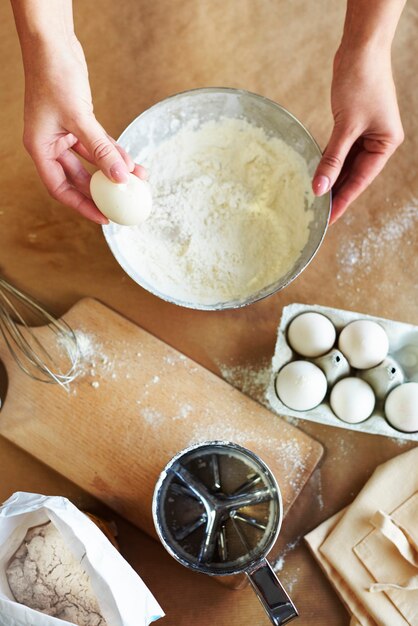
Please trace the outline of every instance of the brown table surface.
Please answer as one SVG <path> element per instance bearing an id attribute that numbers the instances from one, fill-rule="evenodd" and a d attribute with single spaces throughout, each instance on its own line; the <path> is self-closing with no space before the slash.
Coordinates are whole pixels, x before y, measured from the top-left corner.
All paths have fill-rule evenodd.
<path id="1" fill-rule="evenodd" d="M 0 121 L 1 135 L 0 270 L 6 277 L 44 302 L 57 316 L 83 296 L 94 296 L 215 372 L 222 372 L 238 385 L 248 385 L 248 370 L 265 367 L 273 352 L 276 329 L 283 305 L 291 302 L 320 303 L 418 324 L 418 185 L 416 163 L 418 134 L 416 77 L 418 72 L 416 41 L 418 14 L 415 4 L 409 2 L 401 20 L 394 47 L 393 57 L 406 140 L 382 175 L 329 232 L 318 255 L 302 276 L 283 292 L 243 310 L 215 313 L 189 311 L 164 303 L 136 286 L 116 264 L 97 226 L 83 220 L 48 197 L 21 145 L 23 82 L 20 55 L 9 3 L 0 3 Z M 341 33 L 345 3 L 340 1 L 218 0 L 136 0 L 89 2 L 75 1 L 76 28 L 88 61 L 97 117 L 108 131 L 116 137 L 138 113 L 164 96 L 193 87 L 220 85 L 250 89 L 280 102 L 304 122 L 323 147 L 331 129 L 329 98 L 332 58 Z M 301 613 L 298 624 L 347 626 L 349 617 L 299 537 L 351 501 L 379 463 L 412 447 L 397 440 L 326 427 L 301 421 L 299 426 L 325 445 L 325 459 L 287 517 L 281 540 L 286 553 L 281 576 Z M 164 624 L 242 626 L 267 623 L 252 590 L 228 591 L 206 577 L 193 574 L 176 564 L 157 543 L 111 513 L 117 521 L 122 552 L 151 588 L 167 612 Z M 109 515 L 102 506 L 81 490 L 6 441 L 0 439 L 0 501 L 17 489 L 68 496 L 79 506 Z"/>

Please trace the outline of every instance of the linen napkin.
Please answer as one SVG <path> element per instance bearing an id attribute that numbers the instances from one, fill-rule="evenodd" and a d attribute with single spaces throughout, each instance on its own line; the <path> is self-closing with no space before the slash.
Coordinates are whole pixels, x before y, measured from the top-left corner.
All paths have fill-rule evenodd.
<path id="1" fill-rule="evenodd" d="M 351 505 L 325 522 L 305 537 L 306 542 L 353 617 L 352 626 L 418 626 L 418 448 L 415 448 L 378 467 L 365 486 Z"/>

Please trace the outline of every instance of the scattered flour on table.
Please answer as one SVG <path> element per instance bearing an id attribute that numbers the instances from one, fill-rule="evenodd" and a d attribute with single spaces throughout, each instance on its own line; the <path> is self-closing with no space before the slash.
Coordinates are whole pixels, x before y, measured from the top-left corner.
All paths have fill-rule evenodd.
<path id="1" fill-rule="evenodd" d="M 401 439 L 397 437 L 393 437 L 389 439 L 391 440 L 390 441 L 396 444 L 400 447 L 410 444 L 410 440 L 406 439 Z"/>
<path id="2" fill-rule="evenodd" d="M 111 376 L 115 368 L 115 364 L 106 353 L 102 344 L 92 335 L 77 329 L 75 333 L 80 356 L 79 368 L 81 375 L 89 375 L 92 379 L 90 384 L 95 389 L 100 388 L 100 382 L 95 378 L 100 375 L 102 377 Z"/>
<path id="3" fill-rule="evenodd" d="M 146 406 L 141 409 L 141 414 L 147 423 L 153 426 L 161 426 L 165 419 L 165 415 L 156 409 Z"/>
<path id="4" fill-rule="evenodd" d="M 322 477 L 321 468 L 318 467 L 312 474 L 310 481 L 310 485 L 314 492 L 315 492 L 318 504 L 319 510 L 323 510 L 325 505 L 323 497 L 322 481 Z"/>
<path id="5" fill-rule="evenodd" d="M 219 415 L 219 406 L 214 409 L 209 405 L 197 408 L 183 396 L 175 394 L 171 397 L 170 411 L 163 411 L 153 405 L 153 399 L 166 372 L 173 367 L 187 367 L 187 371 L 193 376 L 193 368 L 189 368 L 186 358 L 182 355 L 173 354 L 165 357 L 160 371 L 154 375 L 139 389 L 135 401 L 139 413 L 149 427 L 159 429 L 171 421 L 183 421 L 188 433 L 188 444 L 209 440 L 223 439 L 245 445 L 251 442 L 259 448 L 267 451 L 281 466 L 291 488 L 299 489 L 304 479 L 306 466 L 305 459 L 308 453 L 305 447 L 302 448 L 297 440 L 288 439 L 277 442 L 277 437 L 270 437 L 267 430 L 253 427 L 249 421 L 244 429 L 238 420 L 242 410 L 239 406 L 232 408 L 227 415 Z M 80 365 L 83 374 L 94 389 L 101 389 L 107 378 L 126 378 L 126 369 L 129 365 L 131 357 L 123 358 L 123 350 L 118 361 L 108 355 L 104 346 L 94 335 L 78 329 L 76 333 L 81 356 Z M 266 358 L 257 363 L 232 366 L 219 364 L 220 369 L 225 380 L 254 399 L 266 404 L 265 395 L 270 375 L 270 360 Z M 274 433 L 278 426 L 276 417 L 272 414 L 271 432 Z M 141 353 L 135 353 L 137 359 L 142 358 Z M 202 410 L 204 419 L 195 420 L 194 417 L 202 417 Z"/>
<path id="6" fill-rule="evenodd" d="M 337 254 L 338 265 L 337 282 L 340 287 L 353 286 L 370 274 L 375 274 L 381 268 L 386 272 L 374 284 L 374 288 L 386 289 L 392 282 L 394 278 L 391 273 L 391 259 L 394 254 L 400 261 L 404 257 L 406 264 L 411 262 L 411 247 L 416 246 L 416 234 L 418 226 L 418 198 L 414 198 L 406 207 L 393 207 L 390 214 L 386 212 L 379 217 L 379 223 L 369 227 L 364 231 L 344 240 Z M 348 216 L 345 220 L 350 221 L 352 216 Z"/>
<path id="7" fill-rule="evenodd" d="M 306 458 L 310 456 L 305 447 L 301 447 L 298 441 L 290 439 L 277 441 L 277 430 L 280 425 L 276 422 L 277 418 L 272 414 L 272 421 L 268 430 L 255 427 L 249 425 L 243 426 L 234 412 L 230 412 L 226 415 L 212 414 L 209 409 L 205 414 L 206 421 L 193 421 L 193 411 L 187 416 L 188 440 L 188 445 L 208 441 L 220 440 L 233 442 L 255 450 L 259 450 L 265 455 L 275 459 L 276 466 L 280 466 L 280 474 L 286 477 L 286 486 L 295 491 L 300 490 L 305 480 L 306 466 Z"/>
<path id="8" fill-rule="evenodd" d="M 271 564 L 274 571 L 280 575 L 280 580 L 287 592 L 287 593 L 292 594 L 296 585 L 298 584 L 301 571 L 301 567 L 297 567 L 288 571 L 284 571 L 287 556 L 299 545 L 302 537 L 298 536 L 296 539 L 288 543 L 277 558 Z"/>
<path id="9" fill-rule="evenodd" d="M 187 360 L 186 356 L 180 353 L 172 353 L 174 354 L 169 354 L 164 357 L 164 362 L 169 365 L 174 366 L 178 365 L 181 362 L 183 362 Z"/>
<path id="10" fill-rule="evenodd" d="M 288 543 L 285 547 L 281 552 L 277 559 L 271 563 L 273 569 L 276 573 L 281 572 L 283 568 L 286 560 L 286 556 L 296 548 L 299 544 L 301 540 L 300 536 L 294 540 Z"/>
<path id="11" fill-rule="evenodd" d="M 108 371 L 113 370 L 114 364 L 105 351 L 103 346 L 94 335 L 85 332 L 81 330 L 76 330 L 75 334 L 80 357 L 79 365 L 82 373 L 87 373 L 88 371 L 92 377 L 96 374 L 96 369 L 104 369 Z"/>
<path id="12" fill-rule="evenodd" d="M 276 461 L 280 463 L 287 478 L 287 482 L 292 489 L 299 489 L 305 478 L 306 465 L 305 460 L 306 451 L 302 451 L 298 442 L 292 439 L 280 441 L 278 445 L 276 439 L 266 439 L 259 432 L 246 430 L 240 432 L 232 416 L 227 416 L 221 424 L 205 424 L 205 432 L 213 434 L 214 438 L 218 438 L 220 432 L 225 432 L 225 438 L 244 445 L 250 440 L 255 442 L 258 446 L 275 455 Z M 271 374 L 271 361 L 266 356 L 257 363 L 234 365 L 229 365 L 218 362 L 217 364 L 224 380 L 258 402 L 270 408 L 266 396 Z M 192 442 L 197 441 L 203 436 L 203 430 L 192 426 Z M 278 427 L 277 418 L 272 412 L 271 417 L 271 428 L 273 434 Z"/>
<path id="13" fill-rule="evenodd" d="M 355 450 L 355 431 L 352 431 L 340 429 L 341 431 L 341 436 L 339 436 L 337 442 L 333 445 L 332 450 L 329 457 L 331 463 L 335 463 L 337 464 L 341 462 L 341 459 L 345 459 L 348 457 L 352 457 Z"/>
<path id="14" fill-rule="evenodd" d="M 268 136 L 264 130 L 243 119 L 222 118 L 204 123 L 198 128 L 191 122 L 151 151 L 145 151 L 133 156 L 148 169 L 153 196 L 153 213 L 143 225 L 128 227 L 115 227 L 115 238 L 126 262 L 153 288 L 174 299 L 210 305 L 218 302 L 245 298 L 272 284 L 291 269 L 308 240 L 310 223 L 313 218 L 311 182 L 306 161 L 280 138 Z"/>
<path id="15" fill-rule="evenodd" d="M 173 420 L 178 420 L 187 418 L 188 416 L 192 414 L 193 410 L 193 405 L 186 403 L 181 406 L 180 409 L 177 414 L 173 416 Z"/>
<path id="16" fill-rule="evenodd" d="M 72 341 L 64 341 L 61 343 L 73 360 L 77 362 L 76 367 L 77 375 L 74 382 L 71 386 L 70 391 L 73 395 L 77 395 L 77 382 L 81 379 L 88 378 L 90 386 L 97 390 L 100 386 L 99 377 L 102 379 L 107 377 L 116 378 L 115 372 L 116 364 L 108 355 L 105 350 L 103 345 L 99 342 L 95 336 L 80 329 L 77 329 L 73 331 L 76 338 L 76 347 Z"/>
<path id="17" fill-rule="evenodd" d="M 271 375 L 271 362 L 269 358 L 265 358 L 256 364 L 230 365 L 218 362 L 217 364 L 223 379 L 233 386 L 239 389 L 244 393 L 268 407 L 266 395 Z"/>
<path id="18" fill-rule="evenodd" d="M 288 575 L 286 575 L 286 574 L 281 577 L 281 581 L 285 587 L 286 591 L 290 594 L 292 594 L 295 586 L 298 585 L 301 568 L 297 567 L 294 572 Z"/>

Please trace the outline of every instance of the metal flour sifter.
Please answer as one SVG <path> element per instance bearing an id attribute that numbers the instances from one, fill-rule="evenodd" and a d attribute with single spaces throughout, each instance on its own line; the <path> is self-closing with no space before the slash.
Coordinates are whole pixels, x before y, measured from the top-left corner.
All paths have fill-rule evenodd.
<path id="1" fill-rule="evenodd" d="M 170 461 L 161 474 L 155 488 L 153 503 L 153 514 L 156 530 L 165 548 L 180 563 L 197 572 L 220 576 L 246 573 L 271 622 L 277 626 L 285 625 L 299 614 L 265 557 L 276 541 L 282 521 L 282 503 L 279 487 L 271 471 L 261 459 L 251 451 L 231 442 L 215 441 L 195 445 L 183 450 Z"/>

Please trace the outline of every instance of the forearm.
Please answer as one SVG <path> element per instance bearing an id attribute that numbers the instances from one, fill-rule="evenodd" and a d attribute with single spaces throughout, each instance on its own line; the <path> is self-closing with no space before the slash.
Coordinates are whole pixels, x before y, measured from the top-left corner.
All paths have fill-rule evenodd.
<path id="1" fill-rule="evenodd" d="M 406 3 L 406 0 L 347 0 L 347 7 L 343 35 L 340 48 L 353 51 L 358 50 L 362 50 L 370 48 L 381 51 L 390 51 L 391 46 L 402 11 Z"/>
<path id="2" fill-rule="evenodd" d="M 51 54 L 51 62 L 58 51 L 69 46 L 73 46 L 75 39 L 71 0 L 11 0 L 17 30 L 21 46 L 23 59 L 25 67 L 32 64 L 34 55 Z"/>

